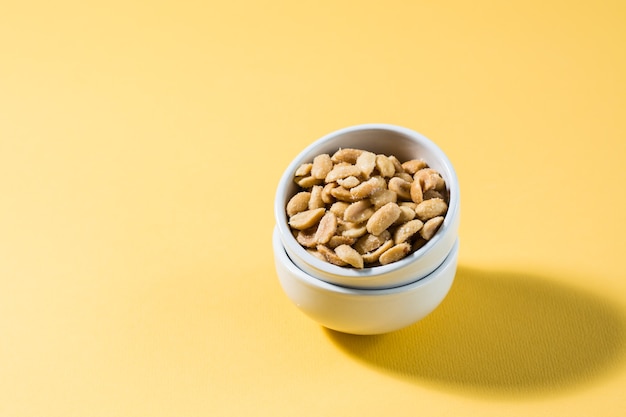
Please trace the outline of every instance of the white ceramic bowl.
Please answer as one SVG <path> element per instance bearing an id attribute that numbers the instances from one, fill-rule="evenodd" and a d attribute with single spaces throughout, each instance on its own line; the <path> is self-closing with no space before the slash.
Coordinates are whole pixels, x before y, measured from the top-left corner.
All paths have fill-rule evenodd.
<path id="1" fill-rule="evenodd" d="M 282 286 L 289 298 L 304 312 L 323 326 L 348 333 L 365 334 L 383 333 L 398 329 L 419 320 L 432 311 L 445 297 L 454 278 L 458 254 L 458 231 L 460 216 L 460 196 L 457 176 L 448 158 L 436 144 L 417 132 L 398 126 L 383 124 L 367 124 L 345 128 L 324 136 L 303 150 L 286 169 L 278 184 L 274 207 L 276 223 L 273 240 L 277 272 Z M 310 254 L 296 241 L 289 227 L 285 208 L 288 201 L 299 189 L 293 180 L 295 171 L 301 164 L 312 161 L 315 156 L 324 153 L 332 154 L 339 149 L 352 147 L 395 156 L 401 161 L 422 158 L 444 178 L 449 196 L 448 209 L 444 221 L 433 238 L 420 249 L 399 261 L 385 265 L 360 269 L 341 267 L 323 261 Z"/>
<path id="2" fill-rule="evenodd" d="M 283 247 L 277 227 L 272 235 L 276 268 L 281 286 L 291 301 L 304 313 L 322 326 L 346 333 L 365 335 L 386 333 L 401 329 L 418 321 L 430 314 L 445 298 L 453 282 L 456 270 L 458 255 L 458 242 L 454 244 L 450 253 L 441 265 L 427 276 L 415 282 L 395 288 L 378 290 L 367 290 L 347 288 L 329 283 L 315 278 L 298 268 L 287 255 Z"/>

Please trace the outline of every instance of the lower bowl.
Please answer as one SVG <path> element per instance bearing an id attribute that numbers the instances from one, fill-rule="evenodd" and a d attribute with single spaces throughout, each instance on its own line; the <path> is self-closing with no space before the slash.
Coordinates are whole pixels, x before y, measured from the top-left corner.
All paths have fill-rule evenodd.
<path id="1" fill-rule="evenodd" d="M 458 256 L 458 239 L 443 263 L 427 276 L 409 284 L 388 289 L 356 289 L 339 286 L 315 278 L 298 268 L 288 256 L 282 243 L 279 232 L 276 227 L 273 234 L 273 245 L 276 269 L 282 287 L 287 296 L 300 310 L 322 326 L 345 333 L 366 335 L 386 333 L 401 329 L 418 321 L 430 314 L 445 298 L 453 282 L 456 271 Z"/>

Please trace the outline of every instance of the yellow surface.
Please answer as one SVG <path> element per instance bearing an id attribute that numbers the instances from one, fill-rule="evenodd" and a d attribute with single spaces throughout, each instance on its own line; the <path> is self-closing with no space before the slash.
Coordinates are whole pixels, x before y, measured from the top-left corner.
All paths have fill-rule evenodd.
<path id="1" fill-rule="evenodd" d="M 439 2 L 435 1 L 211 2 L 113 2 L 3 2 L 0 11 L 0 417 L 47 416 L 432 416 L 623 416 L 626 410 L 626 219 L 626 4 L 622 1 Z M 300 150 L 319 137 L 338 128 L 365 122 L 389 122 L 415 129 L 437 142 L 453 161 L 461 182 L 463 198 L 459 273 L 449 297 L 429 318 L 400 332 L 378 337 L 356 337 L 325 331 L 302 314 L 285 298 L 275 276 L 270 239 L 274 190 L 283 169 Z"/>

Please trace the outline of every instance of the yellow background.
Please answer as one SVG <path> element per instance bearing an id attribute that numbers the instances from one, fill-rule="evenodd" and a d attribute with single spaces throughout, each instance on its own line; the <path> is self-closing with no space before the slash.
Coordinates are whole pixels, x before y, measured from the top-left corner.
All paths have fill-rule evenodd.
<path id="1" fill-rule="evenodd" d="M 626 218 L 626 4 L 622 1 L 410 1 L 225 1 L 4 1 L 0 6 L 0 417 L 47 416 L 384 416 L 530 416 L 623 416 L 626 409 Z M 460 267 L 452 291 L 438 310 L 424 320 L 395 334 L 359 338 L 326 331 L 303 315 L 284 296 L 275 274 L 271 244 L 273 194 L 279 177 L 292 158 L 318 137 L 345 126 L 373 122 L 394 123 L 417 130 L 437 142 L 455 164 L 462 187 Z"/>

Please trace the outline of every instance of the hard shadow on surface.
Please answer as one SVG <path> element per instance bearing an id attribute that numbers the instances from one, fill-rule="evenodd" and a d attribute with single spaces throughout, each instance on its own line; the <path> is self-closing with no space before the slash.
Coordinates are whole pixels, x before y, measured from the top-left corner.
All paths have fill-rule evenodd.
<path id="1" fill-rule="evenodd" d="M 366 363 L 403 378 L 422 384 L 429 383 L 467 393 L 503 397 L 536 396 L 554 394 L 589 383 L 624 361 L 626 348 L 626 320 L 620 311 L 601 298 L 554 282 L 547 277 L 530 276 L 520 273 L 476 270 L 460 267 L 453 286 L 446 300 L 427 318 L 402 330 L 390 334 L 371 336 L 356 336 L 325 329 L 328 336 L 335 344 L 352 356 Z"/>

